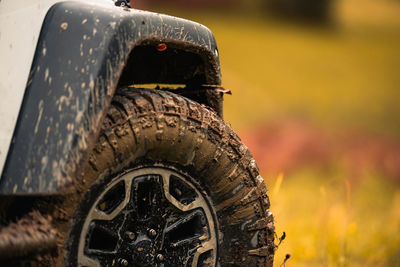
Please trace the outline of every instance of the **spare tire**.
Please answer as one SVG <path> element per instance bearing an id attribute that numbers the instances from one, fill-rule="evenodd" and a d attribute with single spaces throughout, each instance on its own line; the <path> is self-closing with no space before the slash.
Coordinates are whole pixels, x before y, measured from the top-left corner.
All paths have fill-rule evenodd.
<path id="1" fill-rule="evenodd" d="M 94 149 L 89 156 L 82 173 L 75 184 L 74 191 L 62 204 L 62 209 L 71 220 L 58 226 L 65 238 L 65 250 L 64 263 L 68 266 L 272 266 L 275 247 L 273 217 L 269 210 L 269 202 L 264 182 L 248 149 L 226 123 L 214 112 L 193 101 L 169 92 L 143 89 L 124 88 L 119 90 L 114 98 Z"/>

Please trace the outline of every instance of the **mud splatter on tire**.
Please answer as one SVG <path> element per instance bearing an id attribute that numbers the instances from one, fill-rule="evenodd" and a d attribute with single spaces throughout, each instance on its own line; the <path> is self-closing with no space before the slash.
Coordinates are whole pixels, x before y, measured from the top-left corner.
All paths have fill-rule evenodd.
<path id="1" fill-rule="evenodd" d="M 178 171 L 190 175 L 204 189 L 204 193 L 209 199 L 216 216 L 218 248 L 218 261 L 221 266 L 272 266 L 275 247 L 273 217 L 268 209 L 270 205 L 265 185 L 257 166 L 250 152 L 228 125 L 215 113 L 190 100 L 169 92 L 140 89 L 124 88 L 119 90 L 114 98 L 94 149 L 90 154 L 83 172 L 78 179 L 73 193 L 62 204 L 64 210 L 73 220 L 58 224 L 58 228 L 65 240 L 65 262 L 69 267 L 76 264 L 77 246 L 80 228 L 87 214 L 83 213 L 94 188 L 111 181 L 126 170 L 143 166 L 171 166 Z"/>

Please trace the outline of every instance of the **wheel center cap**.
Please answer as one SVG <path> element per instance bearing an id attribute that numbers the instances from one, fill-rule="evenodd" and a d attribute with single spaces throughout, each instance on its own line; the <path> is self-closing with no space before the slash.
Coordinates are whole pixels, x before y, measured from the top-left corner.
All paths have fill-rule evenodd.
<path id="1" fill-rule="evenodd" d="M 133 252 L 132 259 L 136 262 L 143 266 L 151 266 L 152 263 L 154 258 L 153 248 L 152 244 L 153 245 L 151 240 L 141 240 L 143 241 L 136 242 L 133 244 L 132 251 Z"/>

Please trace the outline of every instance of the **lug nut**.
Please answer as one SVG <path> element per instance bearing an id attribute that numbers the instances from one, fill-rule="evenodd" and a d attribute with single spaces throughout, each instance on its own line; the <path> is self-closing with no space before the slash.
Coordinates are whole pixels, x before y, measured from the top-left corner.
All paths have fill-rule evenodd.
<path id="1" fill-rule="evenodd" d="M 120 258 L 118 261 L 119 265 L 122 266 L 128 266 L 129 262 L 125 259 Z"/>
<path id="2" fill-rule="evenodd" d="M 164 260 L 164 256 L 162 254 L 158 254 L 156 257 L 159 262 L 162 262 Z"/>
<path id="3" fill-rule="evenodd" d="M 150 237 L 154 237 L 158 234 L 157 233 L 154 229 L 150 229 L 148 232 L 148 233 Z"/>
<path id="4" fill-rule="evenodd" d="M 135 238 L 135 234 L 132 232 L 128 232 L 130 231 L 126 232 L 126 234 L 130 240 L 134 240 Z"/>

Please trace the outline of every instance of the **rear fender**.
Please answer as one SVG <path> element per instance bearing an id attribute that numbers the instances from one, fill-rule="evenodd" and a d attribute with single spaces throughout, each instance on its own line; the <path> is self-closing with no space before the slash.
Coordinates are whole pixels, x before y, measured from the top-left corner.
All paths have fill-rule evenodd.
<path id="1" fill-rule="evenodd" d="M 24 97 L 10 148 L 0 182 L 0 194 L 46 194 L 59 193 L 73 183 L 87 152 L 91 150 L 100 129 L 100 125 L 118 85 L 146 82 L 160 83 L 220 85 L 220 73 L 217 47 L 212 33 L 205 27 L 197 23 L 164 15 L 124 8 L 108 8 L 74 2 L 63 2 L 55 5 L 50 9 L 43 24 Z M 192 68 L 182 75 L 172 75 L 174 71 L 163 71 L 167 65 L 152 74 L 152 80 L 146 80 L 147 75 L 135 75 L 129 59 L 135 47 L 156 47 L 164 42 L 170 51 L 183 51 L 200 59 L 203 65 L 199 68 Z"/>

